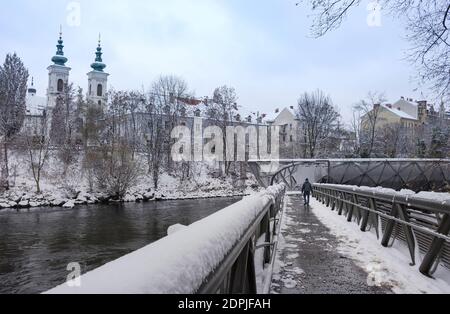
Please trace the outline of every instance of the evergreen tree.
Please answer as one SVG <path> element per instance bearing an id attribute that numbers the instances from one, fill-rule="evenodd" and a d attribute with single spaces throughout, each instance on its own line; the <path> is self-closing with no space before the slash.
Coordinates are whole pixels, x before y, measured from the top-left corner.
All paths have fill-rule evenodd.
<path id="1" fill-rule="evenodd" d="M 8 147 L 13 137 L 20 132 L 24 122 L 26 111 L 26 99 L 28 75 L 28 71 L 19 57 L 15 53 L 7 55 L 4 65 L 0 69 L 0 135 L 3 140 L 3 157 L 4 161 L 2 169 L 2 181 L 4 188 L 9 189 L 9 175 L 8 152 Z"/>
<path id="2" fill-rule="evenodd" d="M 430 149 L 429 154 L 431 158 L 444 158 L 446 154 L 445 149 L 447 145 L 448 139 L 448 134 L 438 127 L 434 127 L 432 132 L 432 136 L 431 145 Z"/>
<path id="3" fill-rule="evenodd" d="M 418 139 L 417 144 L 417 150 L 416 154 L 418 158 L 424 158 L 426 157 L 427 147 L 425 141 L 422 139 Z"/>

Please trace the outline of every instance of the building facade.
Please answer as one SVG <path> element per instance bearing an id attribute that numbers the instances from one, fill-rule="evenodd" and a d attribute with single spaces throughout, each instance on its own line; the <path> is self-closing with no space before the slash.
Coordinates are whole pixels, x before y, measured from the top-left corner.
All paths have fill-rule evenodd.
<path id="1" fill-rule="evenodd" d="M 26 103 L 27 110 L 23 130 L 28 133 L 35 134 L 40 130 L 45 117 L 51 117 L 53 111 L 57 104 L 58 98 L 64 95 L 65 91 L 70 81 L 70 74 L 71 68 L 66 66 L 68 59 L 64 53 L 64 42 L 61 31 L 57 44 L 57 50 L 55 56 L 50 60 L 54 63 L 47 68 L 48 72 L 48 84 L 45 98 L 37 95 L 37 91 L 34 86 L 34 80 L 33 78 L 27 94 Z M 96 104 L 104 108 L 107 103 L 108 74 L 104 70 L 106 66 L 102 59 L 103 54 L 100 39 L 95 53 L 96 57 L 94 63 L 91 64 L 91 70 L 87 75 L 88 90 L 86 97 L 88 104 Z"/>

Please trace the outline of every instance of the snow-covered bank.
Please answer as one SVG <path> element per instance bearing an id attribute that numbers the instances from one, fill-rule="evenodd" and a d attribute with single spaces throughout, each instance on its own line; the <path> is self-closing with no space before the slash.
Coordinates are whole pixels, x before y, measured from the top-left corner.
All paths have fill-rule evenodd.
<path id="1" fill-rule="evenodd" d="M 117 202 L 112 196 L 95 188 L 91 190 L 88 179 L 80 168 L 81 164 L 76 164 L 69 168 L 65 174 L 61 174 L 61 168 L 56 159 L 50 159 L 48 167 L 43 174 L 40 184 L 42 193 L 37 194 L 35 184 L 29 169 L 21 165 L 26 164 L 21 157 L 11 156 L 12 163 L 11 180 L 14 184 L 11 190 L 0 194 L 0 211 L 45 207 L 55 207 L 72 208 L 78 205 L 95 204 L 100 203 Z M 153 189 L 153 180 L 145 171 L 144 163 L 142 173 L 121 201 L 126 202 L 132 202 L 212 198 L 244 196 L 257 193 L 260 189 L 253 177 L 243 181 L 230 178 L 216 178 L 211 176 L 206 166 L 196 172 L 195 177 L 181 181 L 179 178 L 163 173 L 160 177 L 158 189 Z"/>
<path id="2" fill-rule="evenodd" d="M 199 199 L 230 197 L 238 197 L 250 195 L 258 192 L 260 188 L 252 183 L 243 188 L 234 188 L 228 181 L 212 180 L 209 184 L 193 187 L 189 181 L 179 185 L 164 186 L 155 191 L 146 185 L 142 185 L 132 188 L 124 197 L 123 202 L 140 202 L 155 201 L 176 200 Z M 113 202 L 118 202 L 110 196 L 104 193 L 96 192 L 88 192 L 82 189 L 75 192 L 69 192 L 63 189 L 55 187 L 52 192 L 45 192 L 38 194 L 31 192 L 27 192 L 26 189 L 16 189 L 0 194 L 0 211 L 23 209 L 42 207 L 53 207 L 72 208 L 78 205 L 86 205 Z"/>
<path id="3" fill-rule="evenodd" d="M 48 292 L 50 294 L 90 294 L 94 293 L 113 294 L 133 294 L 170 293 L 191 294 L 197 292 L 208 277 L 221 263 L 247 231 L 249 227 L 262 212 L 268 203 L 275 202 L 275 198 L 285 187 L 281 185 L 266 190 L 255 195 L 247 197 L 243 200 L 204 219 L 186 228 L 181 228 L 167 237 L 144 248 L 105 265 L 81 277 L 81 287 L 70 287 L 64 284 Z"/>
<path id="4" fill-rule="evenodd" d="M 382 247 L 374 233 L 370 232 L 362 233 L 357 224 L 348 222 L 344 217 L 336 215 L 337 213 L 316 200 L 312 200 L 311 205 L 314 213 L 321 221 L 325 225 L 341 240 L 338 249 L 340 253 L 352 259 L 369 274 L 368 279 L 368 283 L 374 285 L 385 285 L 391 287 L 395 293 L 406 293 L 410 294 L 431 293 L 450 293 L 450 271 L 444 267 L 440 267 L 435 275 L 436 279 L 431 279 L 419 273 L 420 259 L 415 267 L 409 266 L 410 260 L 409 254 L 406 246 L 396 241 L 393 248 L 386 248 Z"/>

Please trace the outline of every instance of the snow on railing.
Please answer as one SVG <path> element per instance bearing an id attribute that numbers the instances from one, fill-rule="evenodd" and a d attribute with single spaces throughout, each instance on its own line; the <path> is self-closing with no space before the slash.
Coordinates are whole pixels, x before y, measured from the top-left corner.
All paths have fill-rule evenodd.
<path id="1" fill-rule="evenodd" d="M 260 223 L 263 218 L 270 214 L 274 206 L 278 206 L 285 191 L 284 184 L 270 187 L 261 193 L 246 197 L 241 201 L 185 228 L 181 228 L 168 236 L 146 247 L 107 264 L 82 276 L 80 287 L 70 287 L 66 283 L 45 293 L 48 294 L 182 294 L 190 294 L 197 293 L 221 266 L 229 256 L 230 252 L 235 251 L 240 241 L 250 241 L 243 238 L 255 224 Z"/>

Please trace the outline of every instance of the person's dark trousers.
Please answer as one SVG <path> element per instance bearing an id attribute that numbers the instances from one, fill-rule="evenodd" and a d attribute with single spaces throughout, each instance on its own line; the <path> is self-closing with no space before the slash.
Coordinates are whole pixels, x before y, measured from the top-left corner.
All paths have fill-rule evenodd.
<path id="1" fill-rule="evenodd" d="M 309 205 L 310 203 L 310 193 L 304 193 L 304 199 L 305 205 Z"/>

